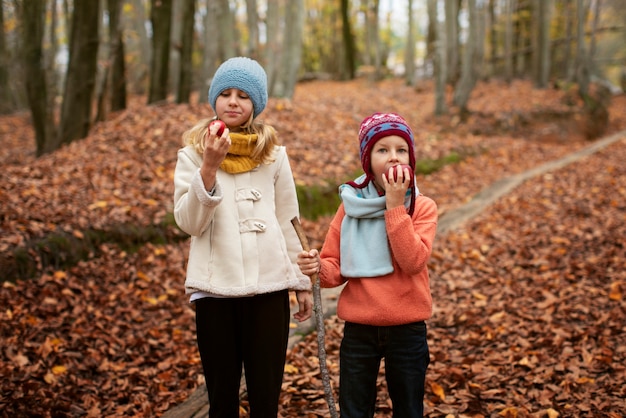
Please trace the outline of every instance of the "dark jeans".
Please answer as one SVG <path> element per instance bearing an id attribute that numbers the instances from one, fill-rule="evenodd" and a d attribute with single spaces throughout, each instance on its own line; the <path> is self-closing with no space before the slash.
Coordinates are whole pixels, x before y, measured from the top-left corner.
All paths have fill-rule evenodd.
<path id="1" fill-rule="evenodd" d="M 340 372 L 339 403 L 342 418 L 370 418 L 374 416 L 376 400 L 376 382 L 380 366 L 381 359 L 385 357 L 385 373 L 389 393 L 393 406 L 393 416 L 397 418 L 414 418 L 423 416 L 423 406 L 425 374 L 430 361 L 425 322 L 419 322 L 396 326 L 371 326 L 346 322 L 340 352 Z"/>
<path id="2" fill-rule="evenodd" d="M 290 313 L 288 291 L 284 291 L 242 298 L 203 298 L 196 301 L 196 313 L 197 341 L 202 362 L 208 393 L 210 418 L 239 418 L 239 393 L 243 363 L 251 418 L 276 418 L 283 376 L 288 338 Z"/>

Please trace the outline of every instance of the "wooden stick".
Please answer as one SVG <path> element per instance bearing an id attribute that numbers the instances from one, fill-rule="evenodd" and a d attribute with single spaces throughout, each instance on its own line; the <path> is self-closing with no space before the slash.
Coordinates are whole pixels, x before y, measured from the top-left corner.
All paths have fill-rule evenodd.
<path id="1" fill-rule="evenodd" d="M 331 387 L 329 374 L 326 362 L 325 339 L 325 332 L 319 280 L 317 272 L 310 276 L 312 283 L 314 304 L 314 308 L 316 323 L 318 347 L 318 355 L 326 401 L 332 418 L 338 418 L 337 412 Z M 310 251 L 308 240 L 303 228 L 297 217 L 294 217 L 291 222 L 297 234 L 302 246 L 305 251 Z"/>

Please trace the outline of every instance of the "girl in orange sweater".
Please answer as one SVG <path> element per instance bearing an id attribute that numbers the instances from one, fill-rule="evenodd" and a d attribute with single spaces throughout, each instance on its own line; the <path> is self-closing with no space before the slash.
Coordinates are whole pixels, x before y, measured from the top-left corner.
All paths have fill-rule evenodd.
<path id="1" fill-rule="evenodd" d="M 340 372 L 339 405 L 342 418 L 373 418 L 376 399 L 376 382 L 381 360 L 385 358 L 386 379 L 395 417 L 422 417 L 425 375 L 429 362 L 426 323 L 432 313 L 432 303 L 427 266 L 436 232 L 437 208 L 433 200 L 421 194 L 416 186 L 413 171 L 415 164 L 414 136 L 406 121 L 401 116 L 391 113 L 374 113 L 362 122 L 359 130 L 360 156 L 364 174 L 358 178 L 340 186 L 341 205 L 331 223 L 321 251 L 313 250 L 299 253 L 298 264 L 303 274 L 319 273 L 320 287 L 335 287 L 345 284 L 338 301 L 337 315 L 346 322 L 340 352 Z"/>

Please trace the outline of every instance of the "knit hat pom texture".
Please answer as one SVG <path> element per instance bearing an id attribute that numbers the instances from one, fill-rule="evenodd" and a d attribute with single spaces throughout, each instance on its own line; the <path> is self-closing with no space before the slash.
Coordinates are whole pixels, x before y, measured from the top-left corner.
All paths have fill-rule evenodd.
<path id="1" fill-rule="evenodd" d="M 233 57 L 222 63 L 215 73 L 209 89 L 208 98 L 209 102 L 215 111 L 217 98 L 224 90 L 235 88 L 245 92 L 249 97 L 253 104 L 255 119 L 265 108 L 268 100 L 267 85 L 267 76 L 265 71 L 257 61 L 246 57 Z"/>

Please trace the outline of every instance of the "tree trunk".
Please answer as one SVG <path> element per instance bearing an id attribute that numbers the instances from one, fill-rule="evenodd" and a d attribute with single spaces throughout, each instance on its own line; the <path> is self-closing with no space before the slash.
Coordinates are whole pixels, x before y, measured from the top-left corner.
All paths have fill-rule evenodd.
<path id="1" fill-rule="evenodd" d="M 405 57 L 405 76 L 406 84 L 410 86 L 414 86 L 416 73 L 415 68 L 415 28 L 413 8 L 413 0 L 408 0 L 408 22 L 407 41 Z"/>
<path id="2" fill-rule="evenodd" d="M 121 26 L 120 16 L 124 0 L 108 0 L 109 12 L 109 19 L 111 43 L 111 56 L 110 107 L 113 112 L 125 109 L 127 104 L 126 85 L 125 46 L 124 46 L 122 24 Z"/>
<path id="3" fill-rule="evenodd" d="M 457 1 L 453 0 L 446 0 L 445 5 L 446 51 L 447 84 L 455 84 L 458 78 L 459 60 L 458 61 L 459 51 L 458 26 L 458 17 L 459 9 Z"/>
<path id="4" fill-rule="evenodd" d="M 462 64 L 462 68 L 461 77 L 455 89 L 454 98 L 454 104 L 460 108 L 461 115 L 467 114 L 467 102 L 477 80 L 478 72 L 477 64 L 479 44 L 482 40 L 479 34 L 480 30 L 479 13 L 476 4 L 476 0 L 467 0 L 469 16 L 468 38 L 465 46 Z"/>
<path id="5" fill-rule="evenodd" d="M 246 55 L 256 60 L 260 59 L 259 54 L 259 18 L 257 10 L 257 4 L 256 0 L 246 0 L 247 21 L 248 33 L 248 50 Z"/>
<path id="6" fill-rule="evenodd" d="M 229 0 L 217 0 L 218 7 L 217 12 L 218 39 L 219 56 L 222 61 L 232 57 L 238 54 L 237 49 L 237 45 L 236 26 L 234 16 L 230 9 L 230 5 Z"/>
<path id="7" fill-rule="evenodd" d="M 304 7 L 304 0 L 289 0 L 286 9 L 285 34 L 285 40 L 284 51 L 281 68 L 282 68 L 281 77 L 276 82 L 274 92 L 276 96 L 281 97 L 292 98 L 294 93 L 301 61 L 302 43 L 302 36 L 305 10 Z"/>
<path id="8" fill-rule="evenodd" d="M 430 0 L 428 0 L 427 4 L 428 22 L 426 40 L 426 61 L 434 62 L 435 56 L 437 52 L 437 47 L 436 43 L 439 38 L 439 42 L 443 39 L 438 34 L 439 23 L 437 19 L 437 1 L 434 2 Z"/>
<path id="9" fill-rule="evenodd" d="M 285 4 L 287 0 L 274 0 L 268 2 L 266 21 L 266 27 L 267 37 L 265 57 L 265 68 L 268 79 L 268 93 L 274 96 L 275 87 L 280 76 L 279 64 L 282 60 L 283 47 L 284 39 L 280 30 L 282 19 L 281 17 L 284 16 Z"/>
<path id="10" fill-rule="evenodd" d="M 159 102 L 167 99 L 168 85 L 168 72 L 169 66 L 170 44 L 172 5 L 172 0 L 151 0 L 152 43 L 152 58 L 150 76 L 150 86 L 149 91 L 148 104 Z"/>
<path id="11" fill-rule="evenodd" d="M 146 19 L 146 11 L 143 4 L 144 0 L 125 0 L 126 3 L 121 16 L 124 32 L 135 35 L 127 37 L 127 45 L 129 50 L 138 52 L 138 57 L 129 61 L 127 77 L 130 81 L 128 85 L 132 92 L 138 94 L 145 94 L 148 87 L 149 67 L 152 59 L 151 56 L 152 52 L 145 23 Z"/>
<path id="12" fill-rule="evenodd" d="M 573 11 L 573 0 L 565 0 L 566 16 L 566 39 L 564 63 L 563 67 L 565 71 L 565 75 L 566 81 L 571 82 L 575 80 L 576 68 L 575 60 L 572 59 L 572 50 L 573 30 L 575 18 Z"/>
<path id="13" fill-rule="evenodd" d="M 494 0 L 489 0 L 488 5 L 489 20 L 490 36 L 489 40 L 490 48 L 491 66 L 490 73 L 492 74 L 499 73 L 499 64 L 495 58 L 499 56 L 498 49 L 498 31 L 496 23 L 497 19 L 495 11 L 495 7 Z"/>
<path id="14" fill-rule="evenodd" d="M 178 78 L 177 103 L 189 103 L 192 87 L 193 66 L 192 59 L 193 48 L 194 30 L 195 0 L 183 0 L 184 7 L 181 43 L 180 68 L 179 68 L 180 74 Z"/>
<path id="15" fill-rule="evenodd" d="M 507 83 L 511 83 L 513 76 L 513 10 L 515 10 L 514 4 L 515 0 L 505 0 L 505 7 L 504 12 L 506 17 L 504 41 L 504 75 Z"/>
<path id="16" fill-rule="evenodd" d="M 350 4 L 349 0 L 341 0 L 341 6 L 342 30 L 344 57 L 344 65 L 342 66 L 343 70 L 341 75 L 341 79 L 354 79 L 356 70 L 355 53 L 356 48 L 350 20 L 350 16 L 349 12 Z"/>
<path id="17" fill-rule="evenodd" d="M 72 30 L 70 40 L 69 60 L 62 106 L 60 140 L 61 144 L 67 144 L 76 139 L 84 138 L 88 134 L 91 124 L 91 118 L 92 100 L 96 81 L 98 46 L 99 46 L 98 22 L 100 14 L 100 0 L 85 2 L 80 1 L 75 3 L 72 19 Z"/>
<path id="18" fill-rule="evenodd" d="M 57 27 L 58 18 L 57 7 L 54 7 L 54 2 L 50 8 L 49 42 L 48 42 L 49 46 L 44 53 L 45 57 L 46 81 L 47 89 L 48 109 L 56 109 L 56 98 L 59 94 L 60 82 L 62 78 L 57 68 L 56 61 L 59 48 L 57 33 L 58 28 Z M 56 129 L 51 115 L 48 119 L 49 132 L 54 132 Z"/>
<path id="19" fill-rule="evenodd" d="M 0 115 L 10 113 L 13 109 L 9 85 L 9 54 L 6 45 L 5 30 L 0 30 Z M 4 18 L 3 7 L 0 7 L 0 29 L 4 28 Z"/>
<path id="20" fill-rule="evenodd" d="M 589 89 L 590 77 L 586 54 L 585 51 L 585 38 L 584 29 L 586 13 L 585 12 L 584 0 L 577 0 L 577 72 L 576 76 L 580 94 L 583 97 L 587 97 Z"/>
<path id="21" fill-rule="evenodd" d="M 170 91 L 176 92 L 176 100 L 178 100 L 179 83 L 179 79 L 181 72 L 181 59 L 183 44 L 183 31 L 186 30 L 184 19 L 184 11 L 187 0 L 172 0 L 172 7 L 170 35 L 171 34 L 170 42 L 168 70 L 168 79 L 170 87 Z"/>
<path id="22" fill-rule="evenodd" d="M 550 56 L 550 29 L 552 0 L 534 0 L 533 7 L 534 24 L 533 37 L 533 71 L 536 88 L 546 88 L 549 82 L 550 66 L 551 61 Z"/>
<path id="23" fill-rule="evenodd" d="M 432 55 L 432 59 L 434 68 L 435 86 L 435 115 L 441 115 L 447 112 L 445 97 L 446 83 L 446 67 L 445 28 L 444 24 L 439 22 L 438 17 L 438 13 L 437 0 L 428 0 L 427 7 L 428 5 L 429 27 L 433 28 L 434 36 L 432 40 L 434 46 Z M 429 33 L 432 31 L 429 29 Z"/>
<path id="24" fill-rule="evenodd" d="M 107 65 L 104 66 L 104 72 L 99 93 L 97 110 L 96 121 L 104 121 L 110 111 L 118 111 L 126 108 L 126 92 L 125 75 L 124 48 L 120 18 L 121 9 L 120 0 L 107 0 L 108 22 L 108 46 L 102 59 L 106 59 Z"/>
<path id="25" fill-rule="evenodd" d="M 200 94 L 199 103 L 205 103 L 208 101 L 208 92 L 211 80 L 220 63 L 218 52 L 218 32 L 217 21 L 218 5 L 216 0 L 206 0 L 206 10 L 204 22 L 203 52 L 202 71 L 202 82 L 200 90 Z"/>
<path id="26" fill-rule="evenodd" d="M 594 17 L 592 25 L 590 39 L 590 43 L 588 59 L 589 64 L 591 73 L 596 73 L 595 69 L 594 60 L 596 52 L 596 34 L 598 27 L 600 15 L 601 4 L 601 0 L 596 0 L 594 4 Z"/>
<path id="27" fill-rule="evenodd" d="M 36 155 L 39 156 L 52 151 L 56 148 L 56 139 L 53 134 L 47 130 L 48 125 L 47 121 L 50 116 L 47 111 L 47 101 L 46 78 L 43 61 L 43 49 L 42 44 L 44 32 L 45 0 L 30 0 L 23 3 L 22 18 L 23 58 L 24 62 L 27 98 L 31 113 L 32 121 L 35 133 L 36 147 Z"/>
<path id="28" fill-rule="evenodd" d="M 382 49 L 381 40 L 379 34 L 379 0 L 369 0 L 370 4 L 370 12 L 367 14 L 370 18 L 370 23 L 371 27 L 370 34 L 371 39 L 370 43 L 373 47 L 374 54 L 373 61 L 375 69 L 374 76 L 376 81 L 383 78 L 382 63 Z"/>

